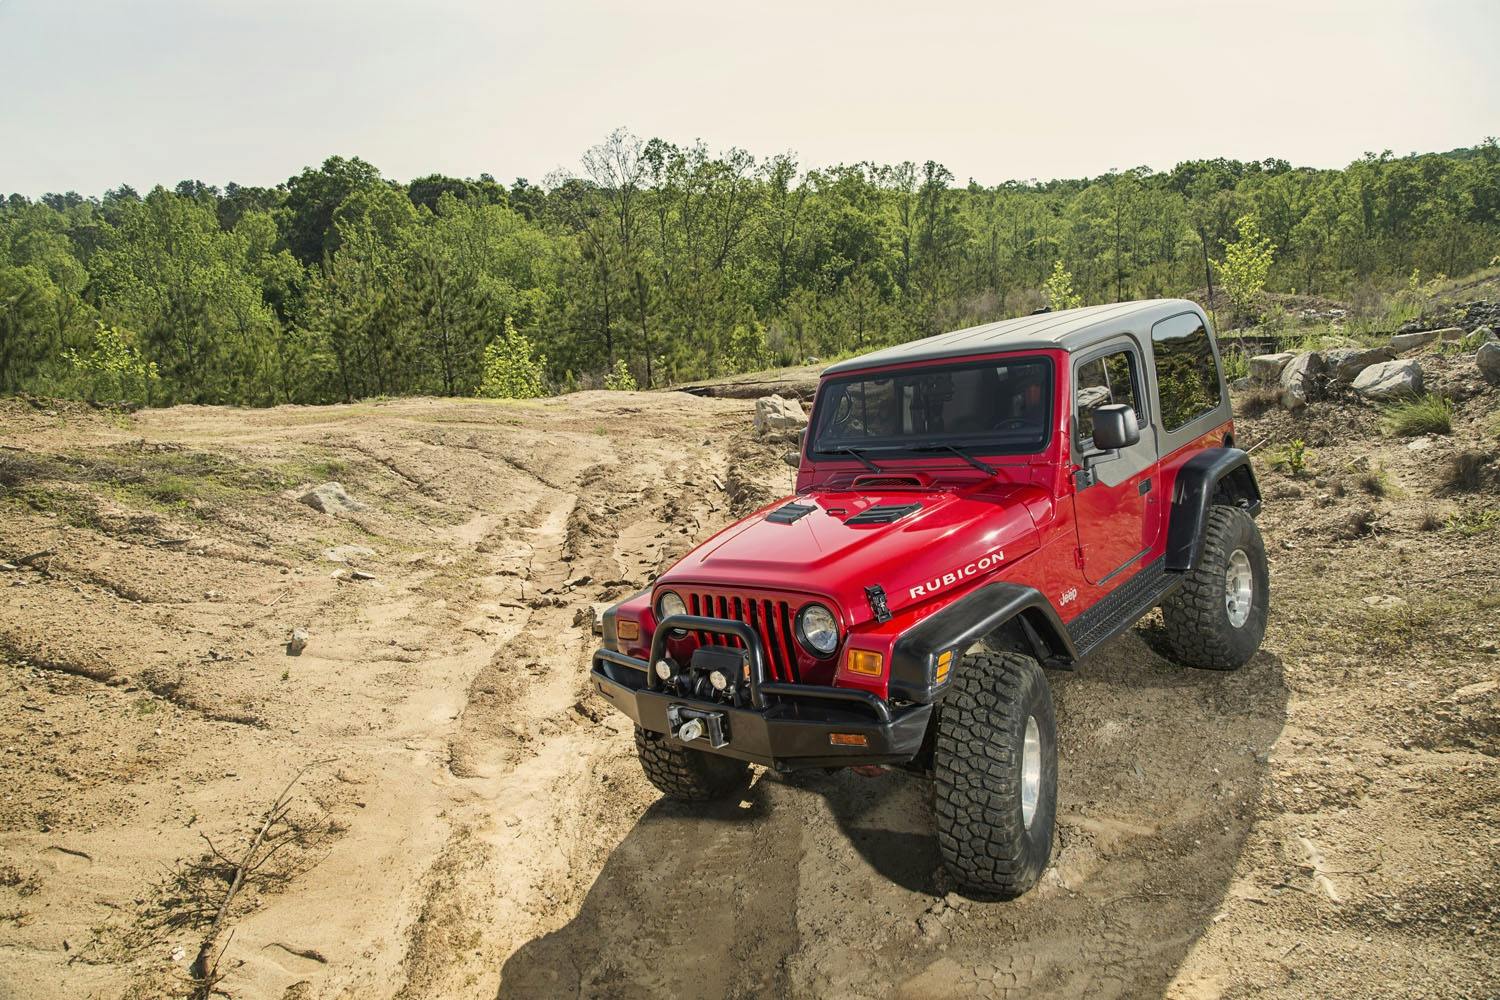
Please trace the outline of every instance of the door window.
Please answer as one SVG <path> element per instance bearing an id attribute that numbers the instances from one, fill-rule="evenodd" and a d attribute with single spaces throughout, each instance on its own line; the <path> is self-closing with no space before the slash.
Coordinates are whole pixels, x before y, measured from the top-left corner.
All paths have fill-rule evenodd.
<path id="1" fill-rule="evenodd" d="M 1088 451 L 1092 446 L 1094 420 L 1093 413 L 1098 407 L 1115 403 L 1122 403 L 1132 407 L 1140 418 L 1145 419 L 1140 406 L 1138 387 L 1139 382 L 1134 353 L 1126 347 L 1086 362 L 1077 369 L 1075 384 L 1075 438 L 1081 451 Z"/>
<path id="2" fill-rule="evenodd" d="M 1196 314 L 1186 314 L 1158 322 L 1153 328 L 1152 336 L 1162 424 L 1166 431 L 1171 432 L 1216 409 L 1221 403 L 1220 377 L 1209 336 L 1202 320 Z"/>

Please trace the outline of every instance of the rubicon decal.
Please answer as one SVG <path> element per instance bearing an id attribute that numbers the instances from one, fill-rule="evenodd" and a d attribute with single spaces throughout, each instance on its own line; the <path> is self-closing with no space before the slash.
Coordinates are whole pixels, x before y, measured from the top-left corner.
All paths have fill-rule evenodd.
<path id="1" fill-rule="evenodd" d="M 1003 560 L 1003 550 L 995 549 L 976 560 L 918 585 L 909 588 L 909 597 L 915 599 L 935 593 L 1000 564 Z"/>

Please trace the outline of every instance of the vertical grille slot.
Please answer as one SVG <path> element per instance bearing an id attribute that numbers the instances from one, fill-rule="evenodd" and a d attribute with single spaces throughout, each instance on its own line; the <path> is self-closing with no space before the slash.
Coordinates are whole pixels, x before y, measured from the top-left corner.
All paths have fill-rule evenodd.
<path id="1" fill-rule="evenodd" d="M 781 637 L 791 669 L 791 678 L 794 682 L 799 680 L 797 668 L 797 644 L 791 620 L 790 608 L 786 602 L 778 602 L 779 617 L 781 625 Z"/>

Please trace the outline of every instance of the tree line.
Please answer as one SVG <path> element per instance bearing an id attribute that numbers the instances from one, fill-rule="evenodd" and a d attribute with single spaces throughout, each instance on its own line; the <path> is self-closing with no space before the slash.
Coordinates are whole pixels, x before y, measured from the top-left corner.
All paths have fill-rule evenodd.
<path id="1" fill-rule="evenodd" d="M 382 395 L 530 395 L 601 385 L 646 387 L 854 352 L 1054 305 L 1201 293 L 1209 285 L 1241 287 L 1248 266 L 1254 288 L 1336 295 L 1422 273 L 1463 274 L 1500 255 L 1500 148 L 1492 138 L 1473 148 L 1405 157 L 1372 153 L 1340 170 L 1297 168 L 1284 161 L 1194 160 L 1162 173 L 1139 167 L 1085 179 L 960 185 L 941 163 L 856 164 L 806 170 L 791 153 L 759 159 L 739 148 L 720 153 L 616 131 L 583 155 L 579 171 L 512 183 L 431 175 L 400 184 L 361 159 L 331 158 L 273 188 L 187 181 L 141 194 L 125 185 L 93 198 L 70 192 L 0 202 L 0 391 L 246 405 L 319 403 Z"/>

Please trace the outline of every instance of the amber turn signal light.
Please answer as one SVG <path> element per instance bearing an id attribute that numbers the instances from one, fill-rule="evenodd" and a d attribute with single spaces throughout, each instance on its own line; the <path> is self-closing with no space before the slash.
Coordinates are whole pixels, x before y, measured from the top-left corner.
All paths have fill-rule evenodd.
<path id="1" fill-rule="evenodd" d="M 640 636 L 640 627 L 639 622 L 627 620 L 617 620 L 616 625 L 616 632 L 618 639 L 622 640 L 631 641 L 638 640 Z"/>
<path id="2" fill-rule="evenodd" d="M 863 734 L 847 733 L 831 733 L 829 737 L 830 744 L 836 746 L 865 747 L 868 743 L 867 737 Z"/>
<path id="3" fill-rule="evenodd" d="M 878 652 L 856 649 L 850 649 L 846 664 L 847 670 L 851 673 L 869 676 L 879 676 L 883 670 L 883 654 Z"/>
<path id="4" fill-rule="evenodd" d="M 947 650 L 938 655 L 934 680 L 936 684 L 942 684 L 947 680 L 950 673 L 954 655 L 954 650 Z"/>

